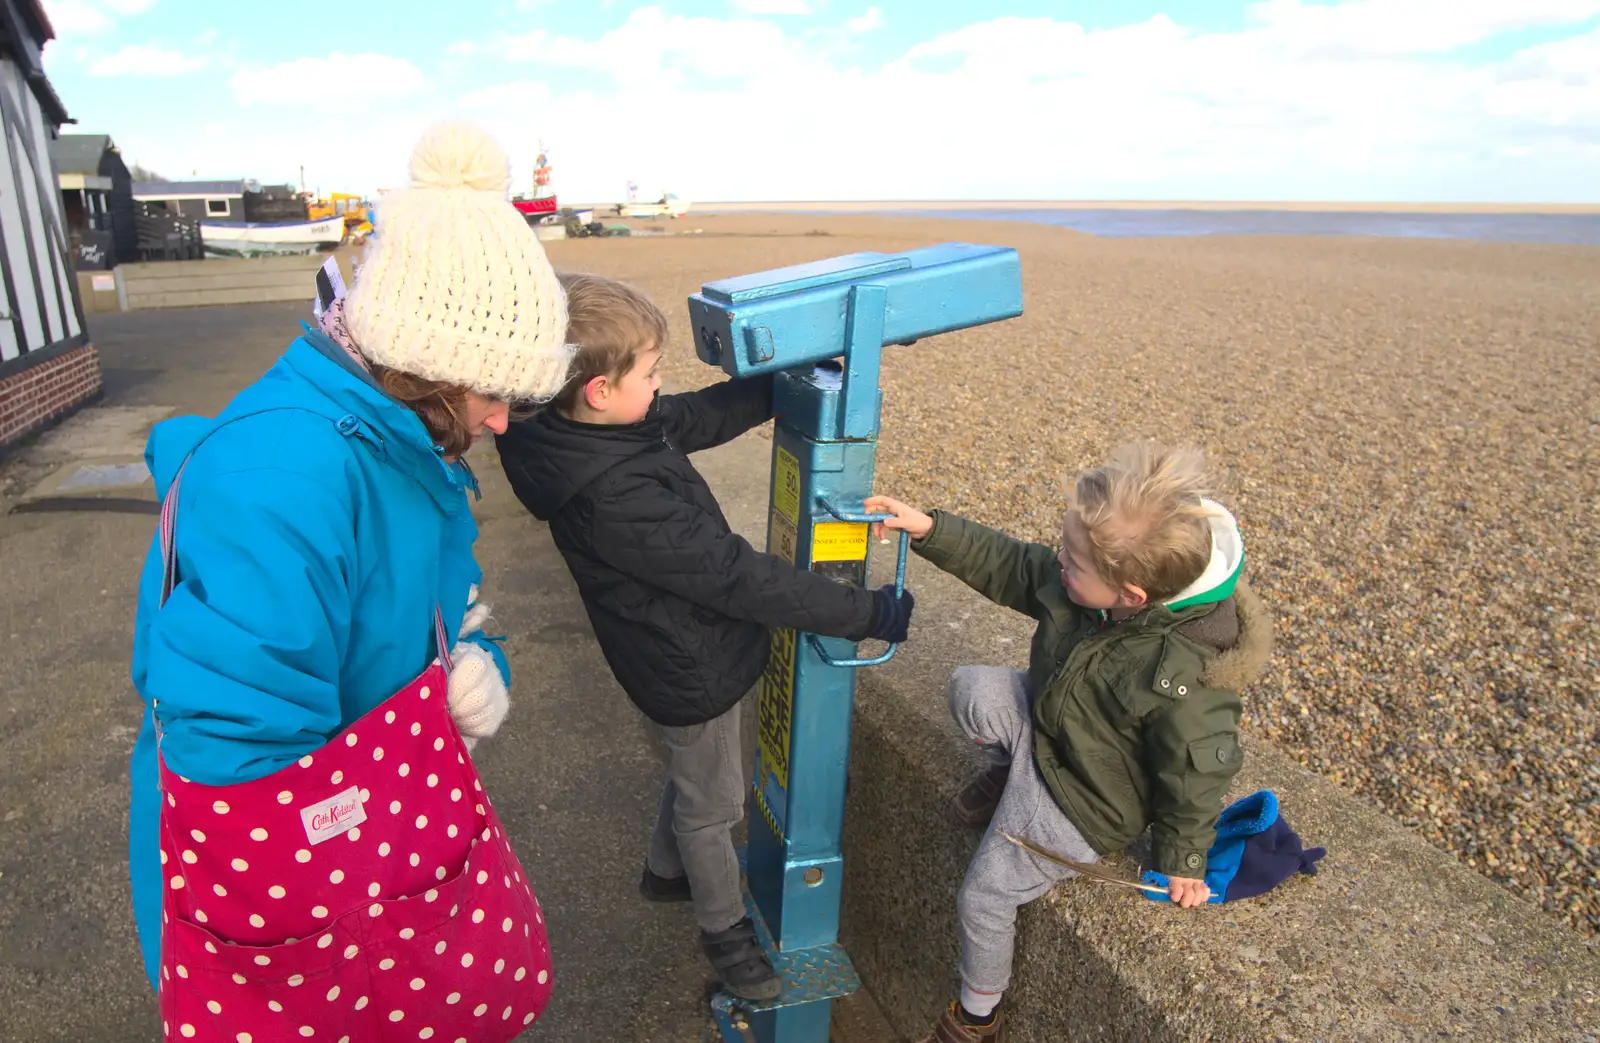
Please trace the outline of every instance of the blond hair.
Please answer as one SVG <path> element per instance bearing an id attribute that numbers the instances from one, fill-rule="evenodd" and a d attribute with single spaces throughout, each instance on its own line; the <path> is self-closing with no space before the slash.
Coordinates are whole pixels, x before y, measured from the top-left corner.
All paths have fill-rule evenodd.
<path id="1" fill-rule="evenodd" d="M 1209 563 L 1212 545 L 1208 519 L 1213 512 L 1203 500 L 1208 491 L 1202 450 L 1191 447 L 1170 447 L 1147 441 L 1127 444 L 1115 449 L 1104 464 L 1078 475 L 1069 494 L 1069 509 L 1080 518 L 1088 534 L 1094 566 L 1103 580 L 1119 590 L 1130 585 L 1143 589 L 1152 603 L 1172 598 L 1198 579 Z"/>
<path id="2" fill-rule="evenodd" d="M 659 308 L 642 292 L 618 280 L 588 273 L 558 273 L 557 278 L 565 294 L 568 319 L 567 340 L 577 347 L 565 384 L 552 400 L 558 409 L 569 411 L 580 402 L 585 385 L 603 375 L 615 381 L 632 369 L 641 353 L 664 346 L 667 336 L 667 320 Z"/>

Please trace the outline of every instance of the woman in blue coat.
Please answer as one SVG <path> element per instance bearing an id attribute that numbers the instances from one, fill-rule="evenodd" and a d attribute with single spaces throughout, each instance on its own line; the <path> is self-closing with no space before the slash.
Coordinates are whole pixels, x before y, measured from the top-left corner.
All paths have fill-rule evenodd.
<path id="1" fill-rule="evenodd" d="M 510 164 L 494 142 L 470 126 L 450 123 L 430 130 L 412 156 L 410 186 L 380 203 L 380 225 L 352 290 L 216 418 L 181 417 L 157 425 L 145 456 L 163 498 L 182 472 L 175 525 L 176 583 L 164 604 L 161 541 L 154 540 L 141 576 L 132 675 L 147 708 L 131 762 L 130 859 L 134 906 L 146 971 L 155 983 L 162 925 L 157 742 L 169 770 L 203 785 L 228 785 L 263 778 L 313 751 L 418 676 L 439 653 L 452 651 L 448 706 L 468 743 L 493 731 L 506 712 L 508 676 L 504 659 L 480 629 L 488 611 L 474 605 L 481 574 L 472 552 L 477 530 L 467 498 L 477 485 L 461 454 L 485 431 L 504 432 L 510 403 L 546 399 L 562 385 L 569 357 L 564 299 L 536 236 L 506 199 Z M 439 650 L 433 622 L 436 606 L 457 645 Z"/>

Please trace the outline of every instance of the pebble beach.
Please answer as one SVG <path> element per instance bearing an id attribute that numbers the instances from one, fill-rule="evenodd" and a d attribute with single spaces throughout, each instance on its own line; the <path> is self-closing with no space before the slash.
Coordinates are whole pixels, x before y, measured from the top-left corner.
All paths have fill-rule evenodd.
<path id="1" fill-rule="evenodd" d="M 679 388 L 720 379 L 693 355 L 683 298 L 709 280 L 863 250 L 895 251 L 951 240 L 1016 246 L 1023 258 L 1024 316 L 890 350 L 883 361 L 884 425 L 876 488 L 926 508 L 942 507 L 1047 543 L 1059 530 L 1062 480 L 1127 438 L 1187 439 L 1206 448 L 1219 495 L 1245 530 L 1248 576 L 1276 614 L 1277 646 L 1265 676 L 1245 693 L 1247 739 L 1266 740 L 1585 934 L 1600 933 L 1600 629 L 1600 247 L 1423 240 L 1289 236 L 1111 239 L 1018 222 L 836 215 L 695 212 L 680 220 L 635 225 L 669 234 L 547 243 L 557 268 L 604 272 L 639 284 L 662 305 L 672 325 L 665 377 Z"/>

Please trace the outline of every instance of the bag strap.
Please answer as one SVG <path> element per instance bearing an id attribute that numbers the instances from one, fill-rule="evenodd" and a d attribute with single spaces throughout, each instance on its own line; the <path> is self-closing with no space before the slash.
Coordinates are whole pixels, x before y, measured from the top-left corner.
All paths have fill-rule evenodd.
<path id="1" fill-rule="evenodd" d="M 181 480 L 192 453 L 178 469 L 162 503 L 159 523 L 160 543 L 162 558 L 162 583 L 158 608 L 163 606 L 177 583 L 177 560 L 175 544 L 176 519 L 180 497 Z M 452 668 L 450 653 L 451 646 L 440 608 L 436 602 L 433 613 L 437 655 L 448 679 Z"/>

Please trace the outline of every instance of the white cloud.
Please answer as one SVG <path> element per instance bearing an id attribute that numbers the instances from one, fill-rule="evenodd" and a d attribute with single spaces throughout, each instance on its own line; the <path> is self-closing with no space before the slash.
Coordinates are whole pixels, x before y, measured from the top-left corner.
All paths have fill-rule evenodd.
<path id="1" fill-rule="evenodd" d="M 865 33 L 881 28 L 884 24 L 883 11 L 878 7 L 874 6 L 869 8 L 861 15 L 851 19 L 847 22 L 847 26 L 850 31 L 857 33 Z"/>
<path id="2" fill-rule="evenodd" d="M 128 45 L 107 56 L 90 60 L 89 73 L 97 77 L 137 76 L 144 77 L 167 77 L 184 75 L 208 68 L 209 60 L 205 57 L 153 45 Z"/>
<path id="3" fill-rule="evenodd" d="M 1264 0 L 1246 8 L 1252 22 L 1268 30 L 1279 45 L 1296 52 L 1357 55 L 1441 53 L 1486 39 L 1497 33 L 1533 27 L 1579 24 L 1600 14 L 1600 2 L 1592 0 L 1466 0 L 1357 0 L 1331 5 L 1294 0 Z"/>
<path id="4" fill-rule="evenodd" d="M 322 108 L 350 109 L 375 100 L 409 97 L 421 91 L 427 84 L 422 72 L 407 60 L 393 56 L 369 53 L 348 55 L 335 52 L 325 58 L 308 57 L 264 67 L 245 67 L 235 73 L 231 81 L 234 97 L 240 105 L 285 106 L 315 104 Z"/>
<path id="5" fill-rule="evenodd" d="M 44 0 L 45 12 L 58 36 L 88 35 L 106 32 L 119 18 L 142 13 L 154 5 L 155 0 Z"/>
<path id="6" fill-rule="evenodd" d="M 737 10 L 747 14 L 760 15 L 807 15 L 812 12 L 805 0 L 731 0 L 732 6 Z"/>

